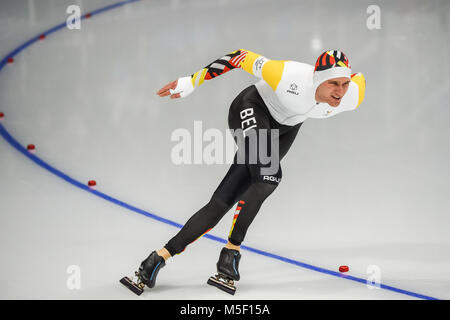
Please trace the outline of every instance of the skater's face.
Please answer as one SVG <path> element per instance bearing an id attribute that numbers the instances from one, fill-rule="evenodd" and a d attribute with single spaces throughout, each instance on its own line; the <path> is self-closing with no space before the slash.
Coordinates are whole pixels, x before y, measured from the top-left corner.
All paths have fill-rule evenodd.
<path id="1" fill-rule="evenodd" d="M 320 84 L 316 91 L 316 101 L 326 103 L 333 107 L 338 107 L 343 97 L 349 88 L 350 79 L 346 77 L 341 77 L 339 78 L 335 78 L 327 80 Z"/>

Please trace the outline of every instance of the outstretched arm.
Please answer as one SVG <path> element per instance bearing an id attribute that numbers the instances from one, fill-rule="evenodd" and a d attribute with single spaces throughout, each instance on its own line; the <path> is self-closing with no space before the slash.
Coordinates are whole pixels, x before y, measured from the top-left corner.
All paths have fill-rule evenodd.
<path id="1" fill-rule="evenodd" d="M 236 68 L 239 68 L 264 80 L 275 90 L 281 78 L 284 67 L 284 61 L 270 60 L 249 50 L 239 49 L 228 54 L 216 60 L 202 69 L 187 77 L 182 77 L 177 80 L 171 82 L 159 90 L 157 94 L 162 97 L 170 95 L 170 98 L 174 99 L 186 96 L 193 92 L 195 88 L 203 84 L 205 80 L 210 80 L 227 72 Z"/>

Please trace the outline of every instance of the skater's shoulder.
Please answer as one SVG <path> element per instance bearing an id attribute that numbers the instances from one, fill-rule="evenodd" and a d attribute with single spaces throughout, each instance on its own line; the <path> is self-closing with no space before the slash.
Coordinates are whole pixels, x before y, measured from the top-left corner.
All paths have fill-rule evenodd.
<path id="1" fill-rule="evenodd" d="M 314 72 L 314 66 L 310 64 L 293 60 L 286 60 L 285 63 L 286 68 L 307 73 L 311 73 Z"/>
<path id="2" fill-rule="evenodd" d="M 356 73 L 352 74 L 348 89 L 341 101 L 341 105 L 344 110 L 353 110 L 359 107 L 364 99 L 365 93 L 365 81 L 364 77 L 362 73 Z"/>
<path id="3" fill-rule="evenodd" d="M 355 108 L 359 107 L 359 106 L 362 102 L 364 99 L 365 95 L 366 81 L 364 75 L 360 72 L 351 75 L 351 83 L 356 85 L 357 90 L 357 94 L 358 100 Z"/>
<path id="4" fill-rule="evenodd" d="M 288 60 L 290 61 L 285 61 L 284 65 L 283 80 L 297 80 L 303 83 L 312 83 L 314 68 L 312 65 L 302 62 L 294 61 Z"/>

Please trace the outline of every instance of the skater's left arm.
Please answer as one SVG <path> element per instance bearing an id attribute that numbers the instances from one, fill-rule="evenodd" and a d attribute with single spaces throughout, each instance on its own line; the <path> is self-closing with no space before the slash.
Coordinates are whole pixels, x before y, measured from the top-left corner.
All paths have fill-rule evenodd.
<path id="1" fill-rule="evenodd" d="M 156 93 L 162 97 L 170 95 L 170 98 L 174 99 L 187 96 L 194 91 L 194 89 L 201 85 L 206 81 L 214 78 L 234 69 L 241 69 L 259 78 L 264 80 L 275 90 L 281 78 L 284 68 L 284 61 L 281 61 L 268 59 L 261 55 L 245 49 L 239 49 L 227 54 L 216 60 L 190 76 L 182 77 L 168 84 Z"/>

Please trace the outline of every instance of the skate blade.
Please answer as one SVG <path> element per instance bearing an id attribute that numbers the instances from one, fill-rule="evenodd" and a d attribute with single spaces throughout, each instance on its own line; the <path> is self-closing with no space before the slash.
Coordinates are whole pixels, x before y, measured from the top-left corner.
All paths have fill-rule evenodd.
<path id="1" fill-rule="evenodd" d="M 126 277 L 123 277 L 120 281 L 121 285 L 122 284 L 134 293 L 139 296 L 143 293 L 144 289 L 137 284 L 138 283 L 133 282 L 130 278 Z"/>
<path id="2" fill-rule="evenodd" d="M 223 280 L 216 276 L 213 276 L 208 279 L 207 284 L 211 285 L 219 289 L 232 295 L 234 295 L 236 291 L 236 287 L 227 283 Z"/>

